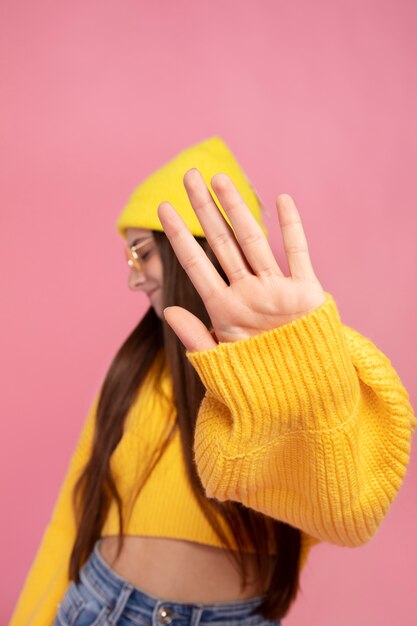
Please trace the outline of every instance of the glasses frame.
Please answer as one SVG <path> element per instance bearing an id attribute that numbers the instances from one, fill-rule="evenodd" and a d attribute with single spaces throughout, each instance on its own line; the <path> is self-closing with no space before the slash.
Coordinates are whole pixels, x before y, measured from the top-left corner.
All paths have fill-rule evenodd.
<path id="1" fill-rule="evenodd" d="M 142 247 L 151 241 L 153 241 L 153 237 L 148 237 L 140 242 L 131 246 L 126 246 L 125 251 L 127 259 L 128 266 L 135 269 L 139 272 L 143 271 L 142 270 L 143 264 L 137 251 Z"/>

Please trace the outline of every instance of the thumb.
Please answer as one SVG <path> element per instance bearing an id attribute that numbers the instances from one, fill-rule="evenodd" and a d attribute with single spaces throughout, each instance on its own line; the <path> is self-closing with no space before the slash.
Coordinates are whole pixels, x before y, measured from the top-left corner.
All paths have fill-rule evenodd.
<path id="1" fill-rule="evenodd" d="M 201 321 L 194 315 L 182 307 L 175 306 L 171 306 L 164 309 L 163 313 L 166 321 L 184 345 L 187 351 L 191 352 L 205 350 L 218 346 L 212 335 Z"/>

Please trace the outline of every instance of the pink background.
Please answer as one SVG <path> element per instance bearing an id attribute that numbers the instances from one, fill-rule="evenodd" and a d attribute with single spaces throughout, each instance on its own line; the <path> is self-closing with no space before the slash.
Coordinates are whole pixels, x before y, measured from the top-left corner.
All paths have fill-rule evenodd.
<path id="1" fill-rule="evenodd" d="M 8 620 L 43 533 L 85 414 L 116 350 L 146 308 L 145 297 L 127 292 L 127 273 L 115 221 L 124 202 L 141 179 L 187 145 L 217 133 L 228 142 L 269 209 L 268 225 L 273 248 L 284 265 L 274 203 L 276 193 L 292 193 L 303 218 L 315 270 L 323 285 L 337 300 L 342 320 L 373 340 L 391 359 L 416 405 L 414 380 L 416 344 L 416 147 L 416 4 L 411 0 L 333 2 L 229 1 L 78 1 L 68 2 L 3 0 L 1 8 L 1 282 L 1 504 L 1 624 Z M 316 547 L 302 576 L 302 591 L 284 626 L 407 625 L 413 623 L 417 548 L 416 448 L 405 482 L 384 523 L 371 543 L 353 551 L 324 544 Z"/>

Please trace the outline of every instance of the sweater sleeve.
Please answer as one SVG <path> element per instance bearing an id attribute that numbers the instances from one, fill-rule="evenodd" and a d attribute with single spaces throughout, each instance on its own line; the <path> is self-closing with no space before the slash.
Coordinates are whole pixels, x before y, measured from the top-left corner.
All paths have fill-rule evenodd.
<path id="1" fill-rule="evenodd" d="M 27 577 L 9 626 L 48 626 L 52 625 L 58 606 L 69 584 L 68 570 L 70 557 L 76 533 L 76 528 L 72 505 L 72 495 L 75 484 L 83 469 L 90 453 L 93 435 L 96 410 L 98 401 L 98 396 L 94 402 L 87 417 L 69 466 L 49 523 L 45 531 L 39 548 L 32 566 Z"/>
<path id="2" fill-rule="evenodd" d="M 342 323 L 333 297 L 326 292 L 326 301 L 313 311 L 290 323 L 235 343 L 222 343 L 208 351 L 186 352 L 207 390 L 197 417 L 194 445 L 196 465 L 207 495 L 220 501 L 234 500 L 276 519 L 284 521 L 302 530 L 312 543 L 319 540 L 345 546 L 356 546 L 367 542 L 376 532 L 401 486 L 409 462 L 412 432 L 417 423 L 408 395 L 390 361 L 371 341 Z"/>

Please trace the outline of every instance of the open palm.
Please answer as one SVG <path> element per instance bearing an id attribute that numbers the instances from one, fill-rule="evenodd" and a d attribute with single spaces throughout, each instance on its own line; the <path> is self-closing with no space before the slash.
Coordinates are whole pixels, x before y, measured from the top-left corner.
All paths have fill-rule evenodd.
<path id="1" fill-rule="evenodd" d="M 298 211 L 292 198 L 286 194 L 279 195 L 276 202 L 284 247 L 287 256 L 290 276 L 284 276 L 262 230 L 229 177 L 219 173 L 212 178 L 211 184 L 233 228 L 226 221 L 217 207 L 199 171 L 191 168 L 184 176 L 184 185 L 192 206 L 201 224 L 208 242 L 228 278 L 230 285 L 225 282 L 171 204 L 163 201 L 158 208 L 159 219 L 177 257 L 202 299 L 209 315 L 214 332 L 219 342 L 228 342 L 244 339 L 290 322 L 312 311 L 325 301 L 325 293 L 312 268 L 306 239 Z M 199 319 L 184 308 L 173 306 L 164 310 L 165 319 L 189 351 L 209 349 L 217 345 L 211 333 Z"/>

